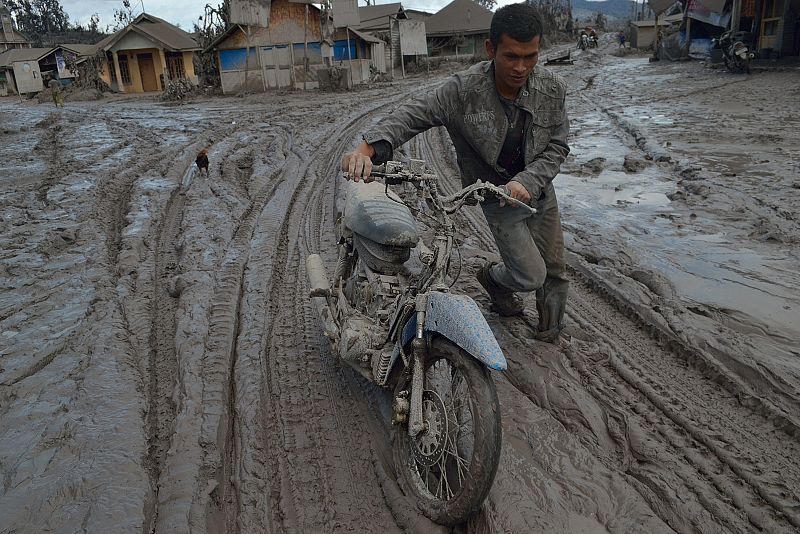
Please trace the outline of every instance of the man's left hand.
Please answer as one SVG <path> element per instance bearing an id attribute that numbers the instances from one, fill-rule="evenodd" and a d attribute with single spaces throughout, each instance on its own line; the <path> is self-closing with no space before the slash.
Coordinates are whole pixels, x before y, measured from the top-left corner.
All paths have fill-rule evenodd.
<path id="1" fill-rule="evenodd" d="M 530 204 L 531 196 L 527 190 L 520 182 L 512 180 L 505 185 L 509 192 L 509 196 L 525 204 Z M 512 207 L 517 207 L 517 204 L 510 203 L 509 205 Z"/>

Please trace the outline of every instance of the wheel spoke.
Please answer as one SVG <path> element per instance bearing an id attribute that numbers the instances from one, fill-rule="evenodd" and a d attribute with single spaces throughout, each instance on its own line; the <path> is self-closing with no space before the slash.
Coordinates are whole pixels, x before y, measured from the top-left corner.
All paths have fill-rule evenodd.
<path id="1" fill-rule="evenodd" d="M 443 453 L 439 461 L 439 465 L 441 477 L 441 479 L 443 482 L 444 489 L 446 490 L 446 501 L 453 497 L 454 493 L 450 487 L 449 480 L 448 481 L 446 462 L 445 460 L 447 455 Z"/>

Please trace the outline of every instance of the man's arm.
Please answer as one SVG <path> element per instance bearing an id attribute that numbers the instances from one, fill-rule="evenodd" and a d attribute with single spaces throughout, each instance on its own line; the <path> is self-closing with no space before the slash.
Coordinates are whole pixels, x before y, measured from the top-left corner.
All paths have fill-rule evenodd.
<path id="1" fill-rule="evenodd" d="M 541 153 L 519 173 L 514 177 L 514 181 L 520 182 L 527 190 L 533 200 L 539 199 L 544 188 L 553 180 L 560 170 L 560 166 L 566 158 L 570 151 L 567 140 L 569 135 L 569 122 L 565 107 L 562 122 L 552 134 L 546 149 Z"/>
<path id="2" fill-rule="evenodd" d="M 385 117 L 371 130 L 364 134 L 364 141 L 354 150 L 343 157 L 342 170 L 348 172 L 355 182 L 361 178 L 368 179 L 372 166 L 371 158 L 375 157 L 375 150 L 372 144 L 382 141 L 388 142 L 391 149 L 397 148 L 416 135 L 433 127 L 447 125 L 458 96 L 458 80 L 452 77 L 430 94 L 416 98 L 412 101 L 402 105 Z"/>

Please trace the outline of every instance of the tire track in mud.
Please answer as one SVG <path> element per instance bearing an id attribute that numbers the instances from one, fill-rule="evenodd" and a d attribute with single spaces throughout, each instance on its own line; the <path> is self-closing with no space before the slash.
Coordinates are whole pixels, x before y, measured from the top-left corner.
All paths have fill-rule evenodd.
<path id="1" fill-rule="evenodd" d="M 148 407 L 144 417 L 148 454 L 143 463 L 150 478 L 152 495 L 148 509 L 144 511 L 146 531 L 156 531 L 159 527 L 162 497 L 160 491 L 165 482 L 162 477 L 167 467 L 169 446 L 175 438 L 176 411 L 175 394 L 179 383 L 175 347 L 175 335 L 177 302 L 173 277 L 179 271 L 179 238 L 185 205 L 183 185 L 187 174 L 193 173 L 194 155 L 204 143 L 192 138 L 163 150 L 159 140 L 138 125 L 126 125 L 135 131 L 139 140 L 151 144 L 136 148 L 145 155 L 133 165 L 125 159 L 109 171 L 109 178 L 100 185 L 95 217 L 105 228 L 107 263 L 117 284 L 127 288 L 131 296 L 121 304 L 123 325 L 130 347 L 136 355 Z M 123 237 L 134 196 L 141 181 L 156 176 L 172 185 L 166 201 L 152 224 L 151 234 L 143 241 L 139 238 Z M 225 135 L 228 126 L 210 132 L 215 136 Z M 111 116 L 103 118 L 110 127 L 117 119 Z M 147 242 L 155 243 L 150 251 Z M 158 158 L 154 165 L 153 156 Z"/>
<path id="2" fill-rule="evenodd" d="M 193 397 L 183 400 L 176 431 L 172 438 L 174 453 L 168 460 L 164 470 L 163 491 L 159 496 L 159 518 L 154 530 L 158 532 L 185 531 L 205 531 L 207 523 L 214 524 L 220 520 L 213 517 L 228 499 L 236 499 L 236 493 L 230 490 L 230 463 L 224 460 L 232 453 L 228 436 L 234 423 L 231 405 L 236 394 L 236 386 L 232 380 L 232 371 L 238 359 L 236 340 L 239 334 L 243 291 L 243 274 L 249 259 L 249 244 L 257 216 L 276 191 L 281 177 L 276 173 L 255 178 L 251 194 L 241 191 L 241 172 L 248 168 L 240 164 L 249 160 L 250 144 L 258 145 L 259 137 L 240 133 L 231 137 L 224 137 L 219 143 L 220 152 L 224 154 L 226 148 L 234 153 L 222 158 L 220 179 L 213 182 L 225 198 L 229 194 L 221 189 L 231 187 L 252 198 L 239 215 L 220 264 L 212 275 L 215 283 L 207 310 L 207 331 L 204 337 L 200 377 L 190 371 L 190 365 L 200 363 L 192 359 L 193 350 L 179 356 L 186 361 L 181 379 L 186 390 L 193 390 Z M 245 133 L 251 126 L 246 122 L 240 126 Z M 218 157 L 215 149 L 211 157 Z"/>
<path id="3" fill-rule="evenodd" d="M 771 531 L 787 531 L 800 525 L 800 507 L 795 492 L 800 486 L 800 469 L 792 459 L 800 457 L 800 447 L 775 423 L 709 378 L 705 369 L 696 367 L 684 352 L 667 341 L 659 341 L 659 331 L 641 341 L 630 335 L 640 324 L 647 331 L 650 327 L 632 308 L 610 295 L 599 285 L 601 301 L 590 287 L 598 287 L 597 282 L 580 274 L 579 281 L 582 291 L 572 292 L 570 316 L 588 336 L 601 341 L 601 354 L 607 358 L 603 365 L 593 366 L 591 361 L 579 361 L 593 356 L 579 351 L 566 351 L 588 383 L 603 383 L 595 388 L 595 394 L 613 406 L 615 397 L 627 387 L 631 392 L 627 406 L 619 409 L 631 426 L 642 428 L 652 425 L 650 434 L 672 447 L 674 455 L 685 459 L 678 473 L 688 491 L 697 496 L 699 504 L 723 523 L 740 511 L 753 526 Z M 685 521 L 687 502 L 676 503 L 672 521 Z M 731 513 L 721 514 L 717 509 L 733 502 Z M 651 413 L 661 413 L 661 421 L 655 425 L 650 417 Z M 608 322 L 608 315 L 618 315 L 623 320 Z M 748 526 L 734 523 L 730 528 L 747 530 Z M 662 496 L 675 489 L 660 487 Z M 658 476 L 648 482 L 650 487 L 657 485 Z M 652 450 L 645 450 L 642 456 L 646 459 Z M 696 481 L 705 481 L 709 488 Z M 631 443 L 621 445 L 632 448 Z"/>
<path id="4" fill-rule="evenodd" d="M 177 408 L 173 397 L 178 383 L 178 373 L 175 349 L 175 336 L 177 303 L 174 286 L 170 291 L 170 283 L 175 283 L 172 279 L 177 273 L 179 260 L 178 249 L 179 237 L 185 203 L 185 194 L 179 185 L 171 194 L 163 214 L 156 241 L 152 297 L 150 304 L 151 323 L 150 328 L 148 372 L 148 412 L 146 418 L 148 441 L 148 457 L 146 462 L 154 493 L 154 500 L 157 504 L 161 475 L 174 427 Z M 158 514 L 157 507 L 147 524 L 154 525 Z"/>
<path id="5" fill-rule="evenodd" d="M 774 531 L 790 531 L 800 523 L 800 508 L 795 492 L 800 486 L 800 474 L 792 459 L 800 457 L 798 446 L 785 431 L 780 419 L 742 401 L 736 391 L 724 391 L 708 374 L 690 367 L 692 363 L 673 344 L 660 342 L 656 327 L 654 338 L 648 331 L 649 323 L 629 320 L 636 313 L 625 304 L 619 310 L 604 302 L 612 296 L 600 297 L 584 281 L 573 285 L 570 297 L 569 316 L 589 339 L 603 339 L 601 355 L 576 338 L 575 346 L 565 352 L 573 366 L 580 371 L 585 387 L 608 414 L 607 432 L 615 446 L 613 452 L 596 446 L 591 451 L 610 469 L 627 474 L 629 479 L 659 517 L 677 530 L 713 532 L 721 527 L 736 531 L 748 531 L 754 527 Z M 550 413 L 567 427 L 585 435 L 582 442 L 598 443 L 597 429 L 573 419 L 575 414 L 555 410 Z M 441 159 L 445 151 L 432 148 L 428 131 L 421 150 L 439 175 L 457 181 L 447 170 L 448 162 Z M 475 212 L 467 215 L 469 229 L 487 250 L 495 249 L 489 233 L 475 229 L 486 225 Z M 542 405 L 531 382 L 509 371 L 510 382 L 536 405 Z M 502 336 L 518 337 L 519 324 L 509 329 L 514 322 L 501 324 Z M 489 528 L 479 517 L 470 523 L 479 530 Z M 765 460 L 763 441 L 767 435 L 772 443 Z M 460 187 L 456 182 L 448 190 Z M 685 496 L 691 496 L 691 506 Z"/>

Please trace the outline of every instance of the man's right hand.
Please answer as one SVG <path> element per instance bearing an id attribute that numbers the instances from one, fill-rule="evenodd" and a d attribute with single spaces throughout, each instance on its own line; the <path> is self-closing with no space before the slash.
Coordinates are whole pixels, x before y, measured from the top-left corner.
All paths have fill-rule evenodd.
<path id="1" fill-rule="evenodd" d="M 355 149 L 351 152 L 344 155 L 341 166 L 342 170 L 347 173 L 350 178 L 357 182 L 362 179 L 366 182 L 372 182 L 371 176 L 372 164 L 371 158 L 376 154 L 374 148 L 364 141 Z"/>

